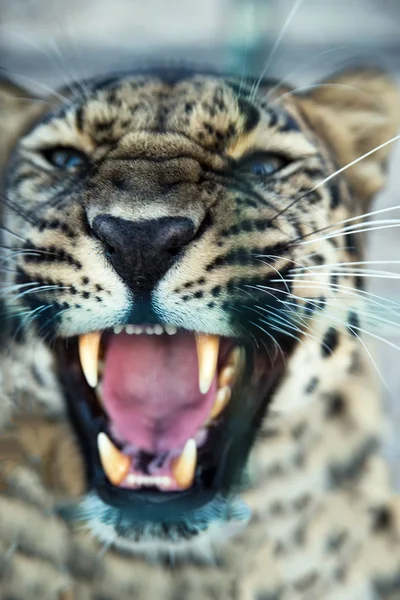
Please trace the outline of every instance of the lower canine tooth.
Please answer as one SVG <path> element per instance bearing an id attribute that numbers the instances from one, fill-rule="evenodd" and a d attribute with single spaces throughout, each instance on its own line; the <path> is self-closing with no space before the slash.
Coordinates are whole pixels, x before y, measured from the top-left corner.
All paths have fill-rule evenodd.
<path id="1" fill-rule="evenodd" d="M 119 451 L 114 445 L 105 433 L 101 432 L 98 436 L 97 441 L 98 449 L 102 466 L 105 473 L 110 482 L 114 485 L 120 485 L 128 474 L 131 466 L 131 458 Z"/>
<path id="2" fill-rule="evenodd" d="M 242 348 L 240 347 L 236 347 L 230 352 L 226 361 L 226 366 L 231 366 L 235 368 L 235 370 L 239 369 L 239 367 L 243 364 L 244 360 L 244 353 Z"/>
<path id="3" fill-rule="evenodd" d="M 236 377 L 236 371 L 234 367 L 232 366 L 228 366 L 221 370 L 221 371 L 219 375 L 218 382 L 218 388 L 222 388 L 228 385 L 232 386 L 235 381 Z"/>
<path id="4" fill-rule="evenodd" d="M 197 449 L 195 439 L 189 439 L 185 445 L 181 455 L 173 461 L 172 468 L 172 473 L 178 486 L 182 489 L 188 489 L 192 484 L 194 479 L 197 463 Z"/>
<path id="5" fill-rule="evenodd" d="M 230 387 L 226 386 L 218 390 L 213 407 L 209 416 L 209 420 L 212 420 L 219 416 L 224 409 L 225 409 L 229 402 L 231 398 L 232 392 Z"/>
<path id="6" fill-rule="evenodd" d="M 96 387 L 98 379 L 98 360 L 101 336 L 101 332 L 93 332 L 79 336 L 79 353 L 81 365 L 84 374 L 87 382 L 92 388 Z"/>

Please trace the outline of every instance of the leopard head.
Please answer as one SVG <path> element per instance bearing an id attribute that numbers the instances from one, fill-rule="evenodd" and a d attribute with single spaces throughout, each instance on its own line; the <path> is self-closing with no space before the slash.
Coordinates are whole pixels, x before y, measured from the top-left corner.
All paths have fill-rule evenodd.
<path id="1" fill-rule="evenodd" d="M 261 426 L 268 418 L 275 393 L 287 375 L 290 357 L 326 304 L 326 295 L 340 293 L 333 272 L 335 263 L 359 260 L 361 243 L 347 231 L 332 235 L 346 221 L 362 213 L 371 197 L 382 185 L 388 146 L 355 160 L 389 140 L 395 133 L 398 95 L 384 74 L 362 70 L 344 73 L 304 95 L 270 81 L 239 81 L 234 78 L 167 71 L 155 74 L 127 74 L 84 82 L 79 91 L 63 90 L 38 106 L 10 100 L 9 88 L 2 93 L 4 129 L 10 151 L 4 171 L 3 245 L 7 254 L 4 336 L 38 336 L 49 349 L 86 466 L 87 494 L 80 511 L 98 535 L 129 549 L 166 544 L 177 548 L 213 534 L 221 536 L 247 521 L 248 513 L 239 493 L 247 485 L 246 466 Z M 293 275 L 323 265 L 324 269 L 311 271 L 315 284 L 304 285 Z M 349 269 L 346 284 L 355 288 L 358 282 Z"/>

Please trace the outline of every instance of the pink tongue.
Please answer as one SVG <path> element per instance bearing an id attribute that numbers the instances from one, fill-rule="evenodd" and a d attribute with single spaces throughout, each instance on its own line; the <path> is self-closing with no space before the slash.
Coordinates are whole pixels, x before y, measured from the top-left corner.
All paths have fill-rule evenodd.
<path id="1" fill-rule="evenodd" d="M 121 441 L 155 454 L 181 448 L 189 438 L 193 437 L 206 420 L 211 410 L 216 391 L 216 379 L 215 377 L 208 394 L 202 395 L 199 389 L 198 378 L 198 365 L 194 333 L 181 332 L 172 336 L 165 335 L 158 336 L 118 334 L 112 336 L 107 347 L 103 380 L 103 398 L 104 408 L 111 422 L 112 431 Z"/>

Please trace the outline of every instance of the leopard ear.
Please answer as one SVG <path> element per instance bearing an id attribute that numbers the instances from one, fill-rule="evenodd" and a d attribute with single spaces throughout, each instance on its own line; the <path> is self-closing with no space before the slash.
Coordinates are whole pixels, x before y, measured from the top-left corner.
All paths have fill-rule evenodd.
<path id="1" fill-rule="evenodd" d="M 0 171 L 19 136 L 40 113 L 43 109 L 44 104 L 43 100 L 32 98 L 23 90 L 9 81 L 5 80 L 0 80 Z"/>
<path id="2" fill-rule="evenodd" d="M 312 92 L 298 99 L 302 109 L 315 130 L 329 145 L 339 167 L 343 167 L 396 136 L 400 122 L 400 94 L 398 89 L 384 72 L 365 68 L 348 71 L 342 73 L 314 88 Z M 344 173 L 358 199 L 365 205 L 384 185 L 387 157 L 396 144 L 390 144 L 364 158 Z"/>

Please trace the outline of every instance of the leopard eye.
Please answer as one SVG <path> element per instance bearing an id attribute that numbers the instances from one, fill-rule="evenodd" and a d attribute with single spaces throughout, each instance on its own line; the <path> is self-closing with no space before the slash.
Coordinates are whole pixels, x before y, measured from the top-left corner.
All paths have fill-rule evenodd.
<path id="1" fill-rule="evenodd" d="M 62 170 L 70 170 L 79 168 L 88 164 L 88 158 L 80 151 L 71 147 L 55 147 L 41 151 L 46 160 L 53 166 Z"/>
<path id="2" fill-rule="evenodd" d="M 276 156 L 266 156 L 262 157 L 248 161 L 248 167 L 251 173 L 257 176 L 264 177 L 268 177 L 272 175 L 278 171 L 284 166 L 285 166 L 286 162 L 283 158 Z"/>

